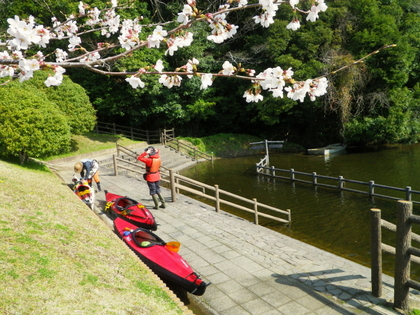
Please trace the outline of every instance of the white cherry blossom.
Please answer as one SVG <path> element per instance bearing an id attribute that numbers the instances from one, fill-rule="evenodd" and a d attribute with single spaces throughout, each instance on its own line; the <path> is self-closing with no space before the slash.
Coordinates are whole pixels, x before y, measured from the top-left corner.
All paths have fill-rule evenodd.
<path id="1" fill-rule="evenodd" d="M 184 25 L 188 23 L 189 21 L 190 16 L 193 14 L 193 10 L 191 6 L 187 4 L 185 4 L 182 12 L 178 13 L 178 17 L 177 21 L 180 23 L 184 24 Z"/>
<path id="2" fill-rule="evenodd" d="M 187 72 L 195 72 L 196 67 L 199 63 L 199 61 L 195 58 L 188 60 L 187 64 L 185 66 Z M 192 75 L 187 75 L 188 78 L 192 78 L 194 76 Z"/>
<path id="3" fill-rule="evenodd" d="M 163 61 L 159 59 L 156 63 L 154 68 L 155 68 L 156 71 L 161 72 L 162 72 L 164 68 L 163 63 Z"/>
<path id="4" fill-rule="evenodd" d="M 314 22 L 315 22 L 317 18 L 318 19 L 319 15 L 318 17 L 319 10 L 318 10 L 317 6 L 313 5 L 311 8 L 310 13 L 307 15 L 306 20 Z"/>
<path id="5" fill-rule="evenodd" d="M 0 77 L 12 77 L 14 75 L 15 69 L 14 67 L 10 66 L 8 66 L 0 65 Z"/>
<path id="6" fill-rule="evenodd" d="M 248 90 L 244 93 L 243 97 L 245 98 L 247 103 L 263 101 L 263 97 L 260 93 L 254 94 L 255 93 L 249 90 Z"/>
<path id="7" fill-rule="evenodd" d="M 292 20 L 286 27 L 287 29 L 291 29 L 291 30 L 295 31 L 300 28 L 301 24 L 300 26 L 300 21 L 296 19 Z"/>
<path id="8" fill-rule="evenodd" d="M 290 0 L 289 2 L 293 9 L 298 3 L 299 5 L 299 0 Z"/>
<path id="9" fill-rule="evenodd" d="M 208 73 L 201 76 L 201 84 L 200 89 L 206 89 L 210 86 L 211 86 L 213 82 L 213 78 L 212 74 Z"/>
<path id="10" fill-rule="evenodd" d="M 68 53 L 67 52 L 62 50 L 58 48 L 55 52 L 56 56 L 56 62 L 62 62 L 67 59 L 68 55 Z"/>
<path id="11" fill-rule="evenodd" d="M 152 35 L 149 35 L 147 40 L 148 42 L 148 47 L 151 48 L 155 47 L 158 48 L 160 47 L 160 43 L 167 35 L 167 31 L 162 28 L 160 25 L 156 27 Z"/>
<path id="12" fill-rule="evenodd" d="M 82 42 L 80 37 L 76 36 L 73 36 L 69 38 L 69 43 L 68 47 L 70 51 L 74 50 L 75 47 L 81 44 L 81 42 Z"/>
<path id="13" fill-rule="evenodd" d="M 54 76 L 52 76 L 48 77 L 46 81 L 44 82 L 47 87 L 53 86 L 57 86 L 61 84 L 63 79 L 63 74 L 65 71 L 65 69 L 59 66 L 58 66 L 54 69 L 55 73 Z"/>
<path id="14" fill-rule="evenodd" d="M 99 53 L 97 52 L 91 52 L 93 53 L 89 53 L 80 59 L 81 62 L 87 62 L 96 61 L 100 59 L 101 57 Z"/>
<path id="15" fill-rule="evenodd" d="M 24 71 L 26 72 L 31 71 L 35 71 L 40 69 L 38 60 L 33 59 L 29 60 L 25 59 L 21 59 L 19 62 L 19 68 Z"/>
<path id="16" fill-rule="evenodd" d="M 139 87 L 144 88 L 145 85 L 144 82 L 141 81 L 140 78 L 139 78 L 135 76 L 131 76 L 131 77 L 125 79 L 125 81 L 126 81 L 135 89 Z"/>
<path id="17" fill-rule="evenodd" d="M 233 65 L 228 61 L 225 61 L 222 66 L 223 68 L 223 74 L 226 75 L 231 75 L 233 74 L 235 70 Z"/>
<path id="18" fill-rule="evenodd" d="M 177 75 L 173 75 L 169 76 L 165 74 L 163 75 L 161 75 L 158 82 L 169 88 L 171 88 L 174 86 L 180 86 L 181 84 L 182 79 L 181 77 Z"/>
<path id="19" fill-rule="evenodd" d="M 242 7 L 247 5 L 248 3 L 248 1 L 246 0 L 239 0 L 238 3 L 238 7 Z"/>

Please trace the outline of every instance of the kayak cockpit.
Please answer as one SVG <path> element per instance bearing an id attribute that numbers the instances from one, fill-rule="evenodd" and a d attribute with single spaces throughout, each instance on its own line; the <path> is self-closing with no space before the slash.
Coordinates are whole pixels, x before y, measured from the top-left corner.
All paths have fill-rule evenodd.
<path id="1" fill-rule="evenodd" d="M 165 245 L 166 243 L 161 239 L 155 235 L 152 234 L 144 229 L 140 228 L 138 228 L 132 232 L 132 237 L 137 246 L 144 248 L 146 247 L 150 247 L 156 245 Z"/>

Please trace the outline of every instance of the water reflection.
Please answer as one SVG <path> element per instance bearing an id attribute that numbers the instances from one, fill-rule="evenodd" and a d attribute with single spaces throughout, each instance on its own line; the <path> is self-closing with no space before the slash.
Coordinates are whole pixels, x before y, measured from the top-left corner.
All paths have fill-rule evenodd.
<path id="1" fill-rule="evenodd" d="M 260 218 L 260 224 L 272 229 L 323 249 L 367 266 L 370 264 L 370 208 L 382 209 L 382 219 L 395 223 L 396 201 L 379 198 L 370 198 L 370 196 L 299 183 L 292 183 L 286 180 L 274 179 L 255 175 L 255 164 L 263 157 L 254 156 L 229 159 L 222 159 L 211 162 L 200 163 L 181 172 L 181 174 L 211 185 L 218 184 L 220 188 L 247 198 L 255 198 L 260 202 L 282 209 L 292 209 L 292 224 L 289 228 L 264 218 Z M 411 186 L 413 190 L 420 190 L 420 177 L 417 173 L 420 168 L 420 145 L 398 145 L 383 147 L 373 151 L 363 151 L 347 148 L 345 154 L 333 155 L 328 157 L 299 154 L 270 154 L 270 164 L 278 168 L 310 173 L 335 177 L 343 176 L 344 178 L 366 182 L 373 180 L 378 184 L 399 187 Z M 394 257 L 385 255 L 383 259 L 385 273 L 392 274 Z M 383 242 L 392 246 L 395 244 L 395 233 L 383 231 Z M 412 263 L 412 276 L 420 281 L 420 268 Z M 228 210 L 251 221 L 252 215 Z M 415 213 L 420 213 L 419 206 L 414 206 Z M 420 233 L 420 227 L 412 228 L 416 233 Z"/>

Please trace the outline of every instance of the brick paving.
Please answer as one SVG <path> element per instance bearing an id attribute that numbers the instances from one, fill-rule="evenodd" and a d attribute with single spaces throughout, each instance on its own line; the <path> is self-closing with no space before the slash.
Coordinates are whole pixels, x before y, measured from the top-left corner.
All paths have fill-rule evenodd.
<path id="1" fill-rule="evenodd" d="M 206 310 L 209 314 L 232 315 L 272 315 L 299 315 L 320 314 L 324 315 L 347 314 L 373 314 L 378 315 L 401 314 L 392 309 L 394 279 L 386 275 L 383 276 L 383 297 L 377 298 L 371 296 L 370 269 L 292 238 L 224 212 L 216 213 L 212 207 L 183 195 L 177 195 L 177 201 L 173 204 L 170 199 L 170 191 L 163 188 L 162 193 L 166 200 L 166 209 L 153 210 L 153 199 L 148 195 L 148 188 L 143 179 L 124 176 L 114 176 L 111 170 L 101 170 L 102 189 L 138 200 L 151 210 L 159 225 L 156 233 L 166 241 L 179 241 L 181 245 L 180 253 L 193 268 L 207 282 L 212 283 L 202 297 L 187 295 Z M 63 181 L 69 183 L 73 175 L 73 165 L 76 160 L 67 159 L 53 164 Z M 102 211 L 105 204 L 105 196 L 103 192 L 98 192 L 95 210 L 112 229 L 112 223 Z M 413 306 L 420 305 L 417 301 L 418 292 L 414 290 L 411 294 Z M 110 156 L 96 157 L 99 161 Z"/>

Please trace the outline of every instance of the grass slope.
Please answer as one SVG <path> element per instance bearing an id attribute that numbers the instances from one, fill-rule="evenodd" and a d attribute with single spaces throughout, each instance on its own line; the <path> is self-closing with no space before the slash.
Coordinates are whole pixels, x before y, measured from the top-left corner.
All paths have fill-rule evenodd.
<path id="1" fill-rule="evenodd" d="M 183 312 L 166 291 L 162 289 L 162 283 L 151 273 L 119 238 L 87 207 L 74 195 L 72 191 L 47 169 L 40 166 L 30 167 L 23 167 L 0 160 L 0 192 L 1 208 L 0 227 L 1 231 L 0 254 L 0 280 L 2 284 L 0 288 L 0 314 L 157 314 L 182 314 Z"/>

